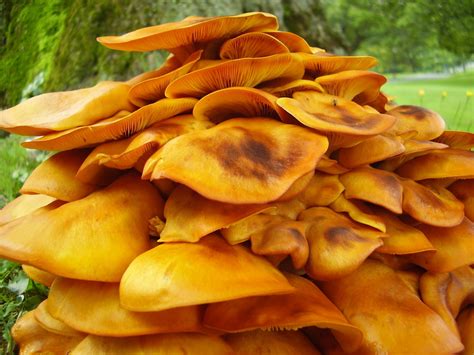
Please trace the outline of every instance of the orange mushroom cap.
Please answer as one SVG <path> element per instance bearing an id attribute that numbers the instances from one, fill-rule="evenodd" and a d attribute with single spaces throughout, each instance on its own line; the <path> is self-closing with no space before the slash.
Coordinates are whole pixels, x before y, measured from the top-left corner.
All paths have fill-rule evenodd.
<path id="1" fill-rule="evenodd" d="M 56 200 L 56 198 L 50 196 L 39 194 L 33 195 L 21 195 L 4 206 L 0 211 L 0 226 L 8 223 L 16 219 L 27 215 L 32 213 L 37 210 L 50 204 Z"/>
<path id="2" fill-rule="evenodd" d="M 380 238 L 385 236 L 385 234 L 377 230 L 360 225 L 341 215 L 328 208 L 322 207 L 313 207 L 301 213 L 297 219 L 308 222 L 313 222 L 307 229 L 306 235 L 310 248 L 310 254 L 306 269 L 309 276 L 316 280 L 333 280 L 349 274 L 359 267 L 364 261 L 375 249 L 383 244 Z"/>
<path id="3" fill-rule="evenodd" d="M 136 105 L 140 107 L 154 102 L 165 97 L 165 89 L 172 81 L 188 73 L 192 69 L 195 64 L 201 57 L 202 51 L 198 51 L 194 53 L 179 67 L 162 75 L 151 78 L 141 81 L 130 88 L 129 93 L 129 100 Z"/>
<path id="4" fill-rule="evenodd" d="M 79 168 L 89 152 L 84 150 L 74 150 L 72 151 L 61 152 L 52 156 L 35 168 L 23 185 L 20 192 L 24 194 L 41 194 L 53 197 L 56 199 L 64 201 L 74 201 L 85 197 L 98 188 L 96 185 L 85 183 L 77 179 L 75 176 Z"/>
<path id="5" fill-rule="evenodd" d="M 160 334 L 132 337 L 124 337 L 120 338 L 114 337 L 102 337 L 91 335 L 87 336 L 70 354 L 75 355 L 106 354 L 149 354 L 158 355 L 179 354 L 200 355 L 198 354 L 219 355 L 234 355 L 232 348 L 223 340 L 220 337 L 201 334 L 185 333 L 177 333 L 173 334 Z"/>
<path id="6" fill-rule="evenodd" d="M 415 219 L 426 224 L 442 227 L 450 227 L 455 226 L 462 222 L 464 215 L 464 206 L 462 202 L 458 201 L 454 195 L 445 188 L 433 186 L 430 188 L 407 179 L 401 179 L 400 181 L 403 187 L 403 211 Z"/>
<path id="7" fill-rule="evenodd" d="M 456 196 L 458 200 L 462 201 L 464 205 L 464 210 L 465 216 L 474 222 L 474 179 L 468 179 L 466 180 L 459 180 L 455 182 L 449 186 L 449 190 Z"/>
<path id="8" fill-rule="evenodd" d="M 92 146 L 110 140 L 115 140 L 129 136 L 134 133 L 140 131 L 157 122 L 192 110 L 197 100 L 193 98 L 183 98 L 179 99 L 162 99 L 153 104 L 145 106 L 134 112 L 124 116 L 114 117 L 94 124 L 89 126 L 84 126 L 61 132 L 47 135 L 40 138 L 22 143 L 23 147 L 46 150 L 67 150 L 76 148 Z"/>
<path id="9" fill-rule="evenodd" d="M 364 333 L 363 346 L 358 350 L 362 353 L 409 353 L 413 354 L 430 353 L 454 353 L 462 350 L 463 346 L 456 336 L 436 313 L 422 302 L 392 269 L 377 261 L 369 259 L 354 272 L 341 279 L 322 283 L 321 288 L 328 297 L 342 312 L 352 325 L 359 327 Z"/>
<path id="10" fill-rule="evenodd" d="M 399 135 L 411 131 L 416 131 L 417 133 L 413 138 L 420 140 L 431 140 L 440 136 L 443 132 L 445 128 L 445 122 L 441 116 L 435 112 L 431 110 L 417 106 L 405 105 L 400 105 L 387 111 L 386 115 L 392 115 L 398 119 L 388 132 L 395 135 Z"/>
<path id="11" fill-rule="evenodd" d="M 204 324 L 209 327 L 228 332 L 239 332 L 260 329 L 266 330 L 273 329 L 295 330 L 304 327 L 314 326 L 322 328 L 328 328 L 343 336 L 344 340 L 341 344 L 346 351 L 351 352 L 358 348 L 362 340 L 362 331 L 349 324 L 343 315 L 316 286 L 310 281 L 302 277 L 288 273 L 284 273 L 290 283 L 295 288 L 295 292 L 287 295 L 277 295 L 250 297 L 229 301 L 211 304 L 207 307 L 204 319 Z"/>
<path id="12" fill-rule="evenodd" d="M 325 93 L 325 91 L 320 84 L 314 81 L 301 79 L 288 82 L 286 79 L 285 81 L 276 79 L 276 80 L 261 85 L 260 89 L 278 97 L 291 97 L 293 93 L 300 91 L 315 91 Z"/>
<path id="13" fill-rule="evenodd" d="M 34 267 L 29 265 L 22 265 L 22 268 L 25 273 L 28 277 L 34 281 L 39 283 L 45 286 L 50 287 L 56 277 L 57 276 L 50 273 L 40 269 Z"/>
<path id="14" fill-rule="evenodd" d="M 150 183 L 140 180 L 138 176 L 130 174 L 118 179 L 107 188 L 97 191 L 82 199 L 59 206 L 44 207 L 32 214 L 16 220 L 0 227 L 0 255 L 5 258 L 34 266 L 57 275 L 80 279 L 114 282 L 119 281 L 128 264 L 138 255 L 149 249 L 148 219 L 159 214 L 164 205 L 158 192 Z M 33 225 L 36 233 L 30 232 Z"/>
<path id="15" fill-rule="evenodd" d="M 358 70 L 346 70 L 334 74 L 321 76 L 318 77 L 314 80 L 323 87 L 327 93 L 357 102 L 358 104 L 363 105 L 370 103 L 377 99 L 380 91 L 380 87 L 386 83 L 387 79 L 382 75 L 374 72 Z"/>
<path id="16" fill-rule="evenodd" d="M 360 199 L 386 208 L 394 213 L 401 214 L 402 208 L 403 188 L 398 178 L 395 174 L 381 170 L 367 167 L 359 167 L 341 175 L 340 180 L 345 187 L 344 194 L 347 199 Z"/>
<path id="17" fill-rule="evenodd" d="M 469 354 L 474 352 L 474 337 L 471 336 L 474 332 L 474 306 L 469 306 L 463 310 L 460 314 L 457 319 L 457 324 L 462 342 L 464 346 L 463 354 Z"/>
<path id="18" fill-rule="evenodd" d="M 221 59 L 231 59 L 248 58 L 263 57 L 278 54 L 289 53 L 289 50 L 286 45 L 273 36 L 260 32 L 250 32 L 252 33 L 247 33 L 228 40 L 221 46 L 219 55 Z"/>
<path id="19" fill-rule="evenodd" d="M 198 243 L 164 243 L 139 256 L 130 264 L 121 281 L 120 288 L 120 301 L 124 308 L 137 311 L 159 311 L 177 307 L 224 301 L 251 296 L 287 293 L 292 292 L 293 288 L 282 274 L 267 261 L 260 257 L 254 255 L 242 246 L 231 246 L 214 234 L 201 239 Z"/>
<path id="20" fill-rule="evenodd" d="M 470 132 L 454 131 L 444 131 L 439 137 L 435 138 L 435 141 L 441 143 L 446 144 L 452 148 L 457 149 L 472 150 L 474 147 L 474 133 Z"/>
<path id="21" fill-rule="evenodd" d="M 435 150 L 407 162 L 397 169 L 396 172 L 401 176 L 416 180 L 450 178 L 458 178 L 467 179 L 474 178 L 474 152 L 450 148 L 450 149 Z"/>
<path id="22" fill-rule="evenodd" d="M 232 87 L 215 91 L 207 95 L 198 101 L 194 107 L 193 114 L 197 119 L 207 120 L 217 124 L 227 119 L 239 117 L 267 117 L 279 119 L 285 122 L 289 120 L 289 115 L 276 104 L 277 97 L 259 89 L 240 87 Z"/>
<path id="23" fill-rule="evenodd" d="M 331 174 L 336 175 L 345 173 L 349 171 L 349 170 L 338 163 L 337 160 L 330 159 L 325 155 L 323 155 L 319 161 L 316 170 L 329 174 Z"/>
<path id="24" fill-rule="evenodd" d="M 306 73 L 313 78 L 349 70 L 365 70 L 375 66 L 378 62 L 374 57 L 366 56 L 339 56 L 319 51 L 316 53 L 311 54 L 303 53 L 294 53 L 293 55 L 297 57 L 303 61 Z"/>
<path id="25" fill-rule="evenodd" d="M 384 233 L 386 232 L 386 227 L 384 222 L 369 206 L 365 204 L 361 201 L 355 200 L 347 200 L 342 193 L 328 206 L 333 210 L 340 213 L 346 212 L 352 220 L 357 222 L 374 228 Z"/>
<path id="26" fill-rule="evenodd" d="M 232 245 L 242 243 L 249 240 L 253 234 L 261 232 L 274 225 L 278 224 L 285 221 L 292 221 L 287 217 L 278 215 L 260 214 L 256 214 L 239 221 L 233 224 L 228 227 L 221 230 L 221 234 L 228 243 Z"/>
<path id="27" fill-rule="evenodd" d="M 181 115 L 158 122 L 148 128 L 137 133 L 129 138 L 105 143 L 98 146 L 89 154 L 80 167 L 76 175 L 80 180 L 85 181 L 89 180 L 91 175 L 95 173 L 98 165 L 116 169 L 129 169 L 137 165 L 141 160 L 146 159 L 168 141 L 180 135 L 196 130 L 206 129 L 214 125 L 209 121 L 196 120 L 192 115 Z"/>
<path id="28" fill-rule="evenodd" d="M 166 223 L 163 230 L 160 235 L 159 242 L 197 242 L 203 237 L 222 228 L 224 228 L 245 218 L 261 212 L 270 208 L 270 205 L 262 204 L 254 204 L 238 205 L 209 200 L 186 187 L 181 185 L 176 188 L 167 199 L 164 210 L 164 215 L 166 219 Z"/>
<path id="29" fill-rule="evenodd" d="M 321 354 L 303 333 L 298 331 L 266 331 L 257 330 L 253 331 L 226 335 L 225 340 L 232 348 L 235 355 L 262 354 L 267 354 L 271 355 L 276 354 L 288 355 L 293 354 L 318 355 Z"/>
<path id="30" fill-rule="evenodd" d="M 107 81 L 98 83 L 95 87 L 64 92 L 47 93 L 26 100 L 14 107 L 0 112 L 0 128 L 13 133 L 32 136 L 46 134 L 55 131 L 61 131 L 81 126 L 92 124 L 104 118 L 109 117 L 122 110 L 133 111 L 134 107 L 128 100 L 127 95 L 130 86 L 125 83 Z"/>
<path id="31" fill-rule="evenodd" d="M 311 48 L 305 39 L 291 32 L 279 31 L 265 31 L 265 33 L 275 38 L 284 43 L 286 47 L 291 51 L 289 52 L 294 52 L 313 53 Z"/>
<path id="32" fill-rule="evenodd" d="M 324 132 L 333 132 L 365 136 L 375 135 L 386 131 L 395 122 L 395 118 L 382 114 L 369 113 L 356 103 L 339 97 L 314 91 L 294 92 L 293 98 L 279 98 L 276 103 L 300 122 L 309 127 Z"/>
<path id="33" fill-rule="evenodd" d="M 320 156 L 327 150 L 327 139 L 302 127 L 282 123 L 269 119 L 255 118 L 250 120 L 246 119 L 231 119 L 207 130 L 189 133 L 176 138 L 169 142 L 150 158 L 145 167 L 143 174 L 154 179 L 167 178 L 185 185 L 207 198 L 219 201 L 238 204 L 251 203 L 266 203 L 282 196 L 296 180 L 314 169 Z"/>
<path id="34" fill-rule="evenodd" d="M 474 223 L 465 217 L 461 224 L 449 228 L 424 225 L 420 225 L 416 227 L 424 233 L 437 251 L 434 253 L 429 251 L 415 254 L 409 256 L 409 260 L 418 265 L 432 272 L 449 272 L 462 266 L 474 264 L 474 254 L 472 250 L 474 242 Z"/>
<path id="35" fill-rule="evenodd" d="M 49 332 L 65 336 L 74 336 L 83 338 L 87 335 L 69 326 L 68 325 L 52 316 L 47 309 L 48 299 L 46 299 L 38 305 L 38 306 L 34 311 L 34 315 L 36 320 L 40 325 L 42 327 Z"/>
<path id="36" fill-rule="evenodd" d="M 178 58 L 171 53 L 166 60 L 158 69 L 142 73 L 128 80 L 127 82 L 131 87 L 141 82 L 152 78 L 161 76 L 170 72 L 182 66 L 182 63 L 177 59 Z"/>
<path id="37" fill-rule="evenodd" d="M 383 239 L 383 245 L 378 248 L 377 252 L 381 253 L 401 255 L 407 254 L 411 254 L 428 251 L 434 251 L 435 249 L 427 237 L 419 230 L 401 221 L 398 217 L 387 211 L 381 208 L 375 210 L 376 215 L 381 219 L 386 227 L 386 233 L 388 237 Z"/>
<path id="38" fill-rule="evenodd" d="M 187 332 L 197 332 L 202 331 L 201 320 L 203 311 L 201 307 L 197 306 L 182 307 L 158 312 L 134 312 L 127 310 L 120 306 L 119 291 L 119 284 L 86 281 L 58 278 L 54 282 L 50 290 L 47 307 L 51 315 L 73 328 L 86 333 L 105 336 L 122 337 L 162 333 Z"/>
<path id="39" fill-rule="evenodd" d="M 338 153 L 338 161 L 344 166 L 348 168 L 352 168 L 377 162 L 396 156 L 404 152 L 405 148 L 400 137 L 394 137 L 381 134 L 365 140 L 352 147 L 345 148 L 341 148 Z"/>
<path id="40" fill-rule="evenodd" d="M 272 30 L 278 29 L 278 22 L 276 17 L 270 14 L 261 12 L 252 12 L 233 16 L 205 17 L 200 17 L 192 16 L 177 22 L 173 22 L 139 29 L 120 36 L 107 36 L 96 38 L 100 43 L 109 48 L 127 51 L 147 51 L 161 49 L 167 49 L 173 52 L 173 49 L 188 45 L 192 45 L 201 42 L 207 42 L 221 38 L 229 38 L 246 32 Z"/>
<path id="41" fill-rule="evenodd" d="M 305 236 L 307 223 L 299 221 L 283 221 L 270 226 L 264 230 L 254 233 L 250 236 L 251 244 L 251 249 L 254 254 L 266 256 L 275 264 L 277 264 L 284 260 L 289 255 L 296 270 L 302 269 L 306 264 L 309 254 L 309 250 L 308 243 Z"/>
<path id="42" fill-rule="evenodd" d="M 441 149 L 445 149 L 449 147 L 444 144 L 431 141 L 422 141 L 414 139 L 405 139 L 403 144 L 405 151 L 397 156 L 385 160 L 379 163 L 378 167 L 384 170 L 393 171 L 406 162 L 419 156 L 425 155 L 431 151 Z"/>
<path id="43" fill-rule="evenodd" d="M 344 187 L 340 181 L 338 175 L 333 175 L 320 172 L 316 172 L 312 178 L 306 189 L 302 191 L 302 193 L 297 196 L 298 200 L 302 202 L 306 207 L 323 206 L 327 206 L 334 202 L 341 194 L 344 190 Z"/>
<path id="44" fill-rule="evenodd" d="M 83 340 L 84 336 L 65 336 L 49 332 L 41 326 L 39 322 L 35 319 L 34 311 L 30 311 L 19 318 L 16 322 L 11 331 L 11 335 L 20 349 L 20 354 L 68 354 L 79 343 Z"/>
<path id="45" fill-rule="evenodd" d="M 474 304 L 474 270 L 469 266 L 465 266 L 447 273 L 436 273 L 426 272 L 420 279 L 420 292 L 423 302 L 438 313 L 455 334 L 459 334 L 456 323 L 456 319 L 462 308 L 470 304 Z"/>
<path id="46" fill-rule="evenodd" d="M 202 97 L 217 90 L 232 87 L 254 87 L 263 82 L 279 78 L 290 80 L 302 79 L 304 72 L 304 68 L 302 62 L 290 54 L 278 54 L 272 56 L 257 58 L 246 58 L 231 60 L 215 65 L 194 71 L 183 76 L 175 80 L 166 88 L 165 95 L 172 98 L 181 97 Z"/>

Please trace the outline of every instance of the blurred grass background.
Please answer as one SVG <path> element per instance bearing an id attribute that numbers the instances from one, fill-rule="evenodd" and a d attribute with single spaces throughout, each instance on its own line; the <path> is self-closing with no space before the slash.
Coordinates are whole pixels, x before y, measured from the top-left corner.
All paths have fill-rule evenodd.
<path id="1" fill-rule="evenodd" d="M 384 92 L 391 96 L 397 104 L 406 104 L 422 106 L 433 110 L 439 113 L 446 121 L 447 125 L 447 129 L 474 132 L 474 71 L 467 71 L 465 72 L 456 74 L 441 78 L 419 79 L 416 75 L 410 74 L 389 78 L 389 82 L 383 87 Z"/>
<path id="2" fill-rule="evenodd" d="M 381 63 L 374 69 L 389 76 L 389 83 L 382 88 L 396 103 L 421 105 L 439 112 L 447 122 L 448 129 L 474 131 L 474 78 L 473 51 L 474 8 L 472 0 L 257 0 L 120 0 L 1 0 L 0 5 L 0 109 L 12 106 L 24 99 L 45 92 L 87 87 L 100 80 L 122 80 L 159 66 L 167 54 L 161 51 L 146 53 L 126 53 L 109 50 L 94 42 L 97 36 L 124 33 L 140 27 L 178 20 L 191 15 L 212 16 L 254 11 L 271 12 L 280 18 L 281 29 L 299 33 L 311 44 L 337 54 L 360 55 L 374 55 Z M 10 327 L 21 314 L 35 307 L 47 294 L 47 289 L 29 280 L 18 265 L 0 259 L 0 327 L 2 335 L 0 353 L 13 354 L 16 350 L 9 332 Z M 19 143 L 25 138 L 0 133 L 0 208 L 15 197 L 30 171 L 45 158 L 46 154 L 23 149 Z"/>

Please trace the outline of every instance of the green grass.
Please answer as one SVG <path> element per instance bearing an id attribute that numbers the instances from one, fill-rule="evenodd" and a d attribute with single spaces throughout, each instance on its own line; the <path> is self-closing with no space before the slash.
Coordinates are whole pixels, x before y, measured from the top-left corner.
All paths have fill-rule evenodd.
<path id="1" fill-rule="evenodd" d="M 447 124 L 447 128 L 451 130 L 460 130 L 474 132 L 474 96 L 467 96 L 468 91 L 474 93 L 474 72 L 467 72 L 440 79 L 411 79 L 405 76 L 401 77 L 398 80 L 390 81 L 383 87 L 383 91 L 387 94 L 394 97 L 396 104 L 409 104 L 422 106 L 433 110 L 439 113 L 445 120 Z M 419 94 L 420 89 L 425 91 L 423 96 Z M 443 98 L 443 92 L 447 95 Z"/>
<path id="2" fill-rule="evenodd" d="M 35 308 L 41 301 L 47 297 L 47 288 L 30 280 L 22 270 L 20 265 L 9 261 L 0 259 L 0 327 L 1 331 L 0 354 L 14 354 L 15 350 L 15 345 L 10 333 L 10 328 L 20 316 L 26 312 Z M 44 153 L 26 150 L 20 146 L 22 138 L 15 135 L 11 135 L 0 140 L 0 208 L 18 195 L 18 191 L 30 173 L 45 157 Z"/>

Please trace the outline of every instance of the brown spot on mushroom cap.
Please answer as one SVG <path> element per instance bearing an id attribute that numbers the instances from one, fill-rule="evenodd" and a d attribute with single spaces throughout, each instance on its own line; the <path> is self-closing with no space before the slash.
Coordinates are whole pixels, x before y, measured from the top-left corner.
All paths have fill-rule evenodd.
<path id="1" fill-rule="evenodd" d="M 463 347 L 458 338 L 435 312 L 421 301 L 418 295 L 414 293 L 391 268 L 377 261 L 368 259 L 354 272 L 340 279 L 321 283 L 322 290 L 328 297 L 343 313 L 352 324 L 360 328 L 364 333 L 363 346 L 358 350 L 370 353 L 380 351 L 391 353 L 448 353 L 460 351 Z"/>
<path id="2" fill-rule="evenodd" d="M 339 278 L 352 272 L 378 247 L 383 244 L 380 238 L 386 236 L 381 232 L 376 230 L 356 223 L 344 216 L 324 207 L 314 207 L 304 211 L 298 216 L 298 220 L 301 220 L 311 224 L 306 231 L 306 237 L 310 247 L 310 253 L 308 262 L 305 268 L 310 277 L 316 280 L 331 280 Z"/>
<path id="3" fill-rule="evenodd" d="M 271 119 L 255 118 L 250 120 L 246 119 L 231 119 L 205 131 L 193 132 L 170 141 L 150 159 L 157 164 L 146 164 L 144 172 L 145 176 L 151 173 L 152 180 L 165 177 L 188 186 L 207 198 L 230 203 L 264 203 L 275 200 L 285 193 L 298 178 L 313 170 L 321 154 L 326 150 L 327 142 L 325 138 L 301 127 L 280 123 Z"/>
<path id="4" fill-rule="evenodd" d="M 416 131 L 417 135 L 413 137 L 419 140 L 431 140 L 441 135 L 445 128 L 445 123 L 442 117 L 435 112 L 418 106 L 405 105 L 401 105 L 387 111 L 387 115 L 391 115 L 397 118 L 395 123 L 388 132 L 395 135 L 399 135 L 411 131 Z"/>
<path id="5" fill-rule="evenodd" d="M 304 68 L 302 63 L 298 58 L 294 57 L 290 54 L 277 54 L 272 56 L 257 58 L 246 58 L 230 60 L 220 64 L 191 72 L 175 80 L 166 88 L 165 95 L 168 97 L 202 97 L 217 90 L 235 86 L 242 87 L 254 87 L 263 82 L 279 78 L 283 78 L 291 80 L 302 79 L 304 72 Z"/>

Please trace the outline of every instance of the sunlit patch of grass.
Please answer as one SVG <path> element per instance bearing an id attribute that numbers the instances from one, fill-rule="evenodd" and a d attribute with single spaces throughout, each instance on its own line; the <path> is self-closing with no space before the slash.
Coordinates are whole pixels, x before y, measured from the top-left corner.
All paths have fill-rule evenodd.
<path id="1" fill-rule="evenodd" d="M 460 130 L 474 132 L 474 98 L 472 93 L 474 92 L 474 72 L 468 72 L 441 79 L 416 80 L 402 79 L 395 81 L 391 81 L 383 87 L 383 91 L 389 95 L 394 97 L 394 101 L 398 104 L 403 104 L 420 105 L 428 108 L 440 113 L 447 123 L 447 128 L 451 130 Z"/>

